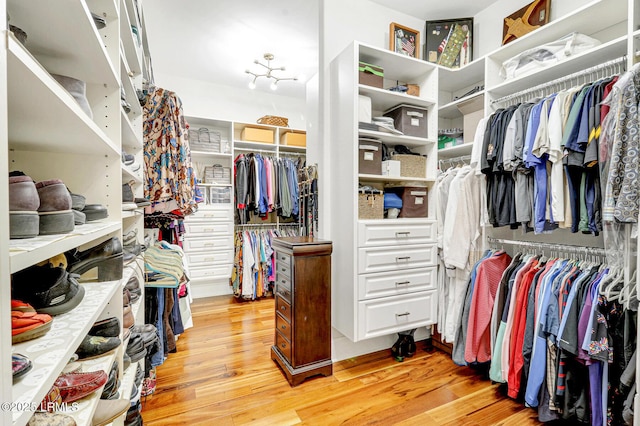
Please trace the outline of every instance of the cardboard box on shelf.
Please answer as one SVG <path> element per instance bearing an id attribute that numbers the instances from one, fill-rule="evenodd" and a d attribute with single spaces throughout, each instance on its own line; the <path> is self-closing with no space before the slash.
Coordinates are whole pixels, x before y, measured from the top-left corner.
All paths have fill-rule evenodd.
<path id="1" fill-rule="evenodd" d="M 241 140 L 244 141 L 267 143 L 274 144 L 274 130 L 270 129 L 251 127 L 246 127 L 242 129 L 241 136 Z"/>
<path id="2" fill-rule="evenodd" d="M 280 143 L 283 145 L 291 146 L 306 147 L 306 133 L 294 132 L 286 132 L 281 135 Z"/>
<path id="3" fill-rule="evenodd" d="M 383 89 L 383 84 L 384 72 L 382 68 L 378 66 L 362 62 L 359 62 L 359 84 L 367 85 L 378 88 Z"/>

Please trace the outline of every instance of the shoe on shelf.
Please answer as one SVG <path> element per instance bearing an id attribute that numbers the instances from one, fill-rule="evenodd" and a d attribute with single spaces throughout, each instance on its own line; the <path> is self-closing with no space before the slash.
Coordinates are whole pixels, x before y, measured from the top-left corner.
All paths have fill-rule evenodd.
<path id="1" fill-rule="evenodd" d="M 121 330 L 120 326 L 120 322 L 117 317 L 112 317 L 94 323 L 91 329 L 89 330 L 88 335 L 94 336 L 105 337 L 118 337 Z"/>
<path id="2" fill-rule="evenodd" d="M 130 367 L 131 363 L 132 362 L 130 356 L 126 353 L 128 352 L 124 351 L 123 356 L 123 371 L 125 371 Z"/>
<path id="3" fill-rule="evenodd" d="M 131 328 L 135 323 L 135 319 L 132 310 L 130 303 L 125 306 L 123 306 L 123 328 L 125 331 Z"/>
<path id="4" fill-rule="evenodd" d="M 86 217 L 86 222 L 89 222 L 107 218 L 108 214 L 106 207 L 100 204 L 87 204 L 82 211 Z"/>
<path id="5" fill-rule="evenodd" d="M 131 332 L 141 335 L 143 339 L 145 348 L 150 346 L 154 341 L 158 340 L 157 331 L 156 327 L 151 324 L 145 324 L 143 325 L 135 325 L 131 328 Z"/>
<path id="6" fill-rule="evenodd" d="M 115 395 L 118 395 L 118 390 L 120 386 L 118 363 L 116 359 L 112 364 L 111 368 L 109 372 L 108 379 L 102 391 L 100 399 L 110 399 L 108 400 L 117 399 Z"/>
<path id="7" fill-rule="evenodd" d="M 34 238 L 39 234 L 39 221 L 38 210 L 40 203 L 39 195 L 34 182 L 31 177 L 25 175 L 21 172 L 11 172 L 9 179 L 9 195 L 10 239 Z"/>
<path id="8" fill-rule="evenodd" d="M 132 362 L 136 362 L 143 358 L 147 355 L 147 351 L 144 345 L 144 341 L 141 335 L 132 333 L 127 346 L 126 351 L 130 357 Z"/>
<path id="9" fill-rule="evenodd" d="M 70 194 L 72 201 L 72 209 L 75 210 L 79 211 L 83 210 L 86 204 L 86 197 L 82 195 L 73 193 L 69 190 L 68 190 Z"/>
<path id="10" fill-rule="evenodd" d="M 141 414 L 141 405 L 139 401 L 128 409 L 124 424 L 126 426 L 142 426 L 143 422 Z"/>
<path id="11" fill-rule="evenodd" d="M 128 290 L 129 294 L 130 302 L 134 304 L 138 300 L 142 293 L 142 291 L 139 284 L 139 280 L 137 276 L 133 275 L 128 281 L 125 285 L 125 289 Z"/>
<path id="12" fill-rule="evenodd" d="M 80 373 L 72 373 L 60 375 L 53 384 L 60 390 L 60 394 L 63 402 L 70 403 L 86 397 L 100 388 L 106 383 L 108 378 L 106 373 L 101 370 L 97 371 Z"/>
<path id="13" fill-rule="evenodd" d="M 86 223 L 86 216 L 84 212 L 77 210 L 71 210 L 73 211 L 74 219 L 74 224 L 77 225 L 82 225 Z"/>
<path id="14" fill-rule="evenodd" d="M 144 372 L 139 363 L 137 366 L 135 375 L 134 380 L 134 384 L 141 386 L 144 378 Z"/>
<path id="15" fill-rule="evenodd" d="M 131 183 L 124 183 L 122 186 L 122 202 L 125 203 L 129 203 L 134 202 L 134 195 Z"/>
<path id="16" fill-rule="evenodd" d="M 101 400 L 98 403 L 92 419 L 92 426 L 103 426 L 113 422 L 117 418 L 125 414 L 130 407 L 130 403 L 127 399 Z"/>
<path id="17" fill-rule="evenodd" d="M 72 201 L 70 193 L 64 183 L 58 179 L 52 179 L 39 182 L 35 185 L 40 199 L 40 205 L 38 209 L 39 219 L 39 235 L 63 234 L 68 233 L 74 230 L 74 217 L 72 209 Z"/>
<path id="18" fill-rule="evenodd" d="M 69 264 L 69 272 L 81 275 L 95 268 L 98 268 L 98 281 L 112 281 L 122 279 L 123 267 L 123 260 L 122 245 L 118 237 L 113 237 L 91 248 L 81 252 L 76 250 L 66 254 Z"/>
<path id="19" fill-rule="evenodd" d="M 38 263 L 37 265 L 40 266 L 49 266 L 54 268 L 58 267 L 62 268 L 66 270 L 68 265 L 67 262 L 66 256 L 62 253 L 48 259 Z"/>
<path id="20" fill-rule="evenodd" d="M 121 345 L 121 341 L 119 337 L 104 337 L 87 335 L 76 350 L 76 353 L 81 361 L 102 356 L 114 350 Z"/>
<path id="21" fill-rule="evenodd" d="M 91 14 L 95 25 L 98 30 L 101 29 L 103 29 L 106 25 L 106 20 L 101 16 L 97 14 L 92 12 Z"/>
<path id="22" fill-rule="evenodd" d="M 71 311 L 82 301 L 85 291 L 83 287 L 79 285 L 74 276 L 60 267 L 40 266 L 33 266 L 13 274 L 12 287 L 12 293 L 15 298 L 26 302 L 33 306 L 38 312 L 55 316 Z"/>
<path id="23" fill-rule="evenodd" d="M 43 411 L 36 411 L 30 419 L 27 425 L 30 426 L 76 426 L 77 424 L 73 418 L 73 417 L 63 414 L 59 413 L 55 413 Z"/>
<path id="24" fill-rule="evenodd" d="M 32 369 L 32 363 L 29 358 L 25 356 L 18 353 L 12 353 L 12 377 L 14 382 L 22 377 Z"/>
<path id="25" fill-rule="evenodd" d="M 146 377 L 143 381 L 141 396 L 148 396 L 154 393 L 156 389 L 156 373 L 154 368 L 152 368 L 149 372 L 149 377 Z"/>
<path id="26" fill-rule="evenodd" d="M 52 318 L 50 315 L 33 312 L 16 311 L 12 310 L 11 314 L 12 326 L 12 344 L 14 344 L 30 340 L 37 338 L 45 334 L 51 327 Z"/>
<path id="27" fill-rule="evenodd" d="M 86 96 L 86 84 L 84 81 L 63 75 L 51 74 L 51 75 L 75 100 L 83 111 L 92 119 L 93 119 L 92 111 Z"/>

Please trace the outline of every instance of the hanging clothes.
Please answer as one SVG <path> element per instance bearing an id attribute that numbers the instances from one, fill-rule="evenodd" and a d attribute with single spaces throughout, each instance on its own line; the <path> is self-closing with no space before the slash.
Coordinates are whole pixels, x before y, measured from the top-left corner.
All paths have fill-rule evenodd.
<path id="1" fill-rule="evenodd" d="M 145 209 L 145 213 L 162 212 L 168 213 L 174 211 L 183 215 L 191 214 L 197 207 L 197 203 L 204 201 L 201 192 L 197 187 L 197 180 L 192 165 L 187 132 L 187 128 L 183 113 L 181 100 L 175 93 L 161 88 L 155 88 L 153 92 L 148 93 L 144 107 L 144 115 L 146 119 L 143 124 L 145 172 L 144 189 L 144 195 L 152 204 Z"/>

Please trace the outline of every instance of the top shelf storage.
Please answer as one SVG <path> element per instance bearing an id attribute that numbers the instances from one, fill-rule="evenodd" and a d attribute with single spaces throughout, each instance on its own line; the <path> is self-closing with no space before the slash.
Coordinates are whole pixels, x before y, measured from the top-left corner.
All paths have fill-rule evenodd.
<path id="1" fill-rule="evenodd" d="M 436 65 L 417 59 L 390 51 L 385 51 L 365 44 L 359 43 L 359 60 L 366 63 L 374 64 L 383 68 L 384 70 L 385 79 L 397 80 L 401 82 L 409 83 L 423 79 L 425 74 L 428 74 L 436 69 Z"/>

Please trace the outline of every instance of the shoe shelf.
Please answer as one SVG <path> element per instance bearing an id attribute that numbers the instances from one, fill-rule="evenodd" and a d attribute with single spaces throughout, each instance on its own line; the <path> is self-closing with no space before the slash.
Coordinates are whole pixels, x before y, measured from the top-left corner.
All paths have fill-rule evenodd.
<path id="1" fill-rule="evenodd" d="M 108 301 L 112 300 L 117 291 L 121 291 L 120 281 L 111 281 L 98 283 L 81 284 L 85 290 L 85 296 L 78 306 L 71 311 L 54 317 L 51 328 L 44 336 L 28 341 L 13 345 L 12 352 L 22 354 L 28 357 L 33 363 L 32 369 L 12 387 L 13 400 L 17 403 L 39 405 L 42 400 L 53 384 L 91 327 L 101 314 Z M 19 424 L 26 424 L 33 412 L 27 411 L 13 413 L 13 422 Z M 115 355 L 103 356 L 107 372 Z M 90 420 L 78 424 L 90 424 Z M 102 365 L 99 360 L 95 363 Z"/>
<path id="2" fill-rule="evenodd" d="M 56 411 L 73 417 L 77 425 L 87 425 L 92 424 L 92 419 L 100 398 L 104 385 L 90 395 L 77 401 L 77 405 L 68 404 L 66 409 Z M 81 361 L 82 365 L 82 372 L 105 371 L 108 375 L 114 360 L 116 359 L 117 349 L 104 356 L 90 360 L 85 361 Z"/>
<path id="3" fill-rule="evenodd" d="M 13 34 L 8 34 L 8 77 L 11 82 L 8 86 L 9 134 L 10 148 L 22 150 L 53 152 L 70 152 L 81 154 L 120 155 L 120 149 L 80 107 L 70 94 L 64 90 L 42 65 L 17 41 Z"/>
<path id="4" fill-rule="evenodd" d="M 125 1 L 121 0 L 120 3 L 120 34 L 126 59 L 131 71 L 134 75 L 138 75 L 142 73 L 142 69 L 141 52 L 131 28 L 133 22 Z"/>
<path id="5" fill-rule="evenodd" d="M 135 361 L 137 362 L 132 362 L 123 375 L 120 388 L 119 387 L 120 398 L 129 400 L 135 395 L 131 395 L 132 388 L 135 380 L 136 372 L 139 362 L 140 361 Z"/>
<path id="6" fill-rule="evenodd" d="M 134 218 L 139 218 L 143 217 L 144 213 L 144 212 L 143 208 L 137 208 L 133 210 L 123 210 L 122 213 L 122 220 L 126 220 Z"/>
<path id="7" fill-rule="evenodd" d="M 142 173 L 142 168 L 138 169 L 137 171 L 133 171 L 130 167 L 123 164 L 122 165 L 122 177 L 123 183 L 133 180 L 135 184 L 142 184 L 143 182 L 141 175 Z"/>
<path id="8" fill-rule="evenodd" d="M 358 129 L 358 134 L 361 136 L 375 138 L 386 144 L 392 144 L 390 145 L 401 144 L 410 148 L 415 147 L 434 145 L 437 142 L 428 138 L 400 135 L 395 135 L 390 133 L 370 130 Z"/>
<path id="9" fill-rule="evenodd" d="M 107 85 L 112 88 L 119 87 L 117 70 L 110 59 L 101 36 L 95 26 L 89 9 L 84 1 L 72 0 L 60 0 L 53 2 L 46 0 L 33 0 L 26 2 L 19 0 L 7 0 L 7 8 L 11 16 L 11 23 L 23 29 L 28 35 L 27 45 L 29 49 L 44 67 L 58 74 L 72 76 L 91 84 Z"/>
<path id="10" fill-rule="evenodd" d="M 127 115 L 127 114 L 121 107 L 121 128 L 122 146 L 129 149 L 138 150 L 142 150 L 143 146 L 142 134 L 141 131 L 137 131 Z"/>
<path id="11" fill-rule="evenodd" d="M 10 271 L 12 274 L 25 268 L 64 252 L 118 232 L 121 230 L 121 223 L 111 221 L 101 220 L 82 225 L 76 225 L 74 231 L 68 234 L 60 234 L 45 236 L 40 236 L 29 239 L 19 239 L 10 240 L 9 244 L 10 254 Z"/>
<path id="12" fill-rule="evenodd" d="M 121 57 L 121 80 L 122 86 L 125 91 L 125 96 L 127 101 L 131 107 L 131 111 L 126 115 L 132 119 L 138 118 L 142 116 L 142 109 L 135 89 L 134 84 L 129 75 L 129 71 L 125 62 L 127 58 Z"/>

